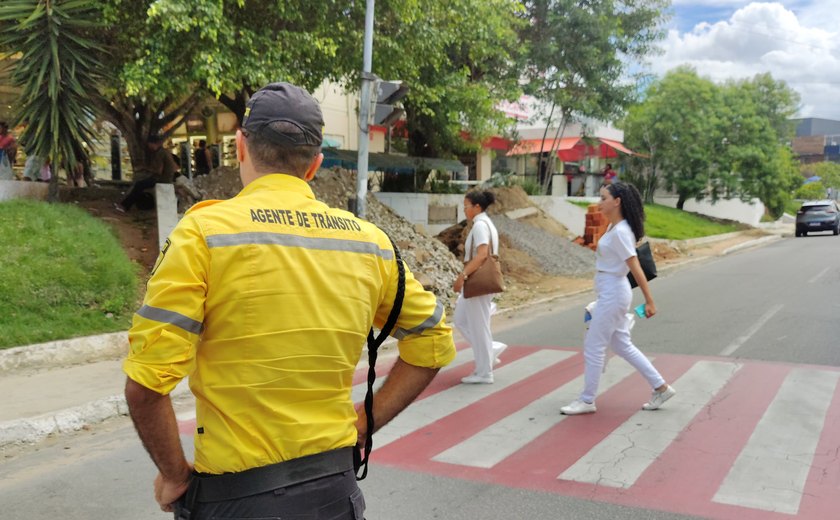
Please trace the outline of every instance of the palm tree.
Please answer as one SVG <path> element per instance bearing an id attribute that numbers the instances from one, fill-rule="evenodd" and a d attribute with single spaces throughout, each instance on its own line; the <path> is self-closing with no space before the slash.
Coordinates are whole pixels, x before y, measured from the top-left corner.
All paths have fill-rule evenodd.
<path id="1" fill-rule="evenodd" d="M 95 108 L 104 68 L 99 58 L 103 50 L 89 34 L 100 26 L 101 6 L 96 0 L 3 0 L 0 4 L 0 52 L 11 57 L 7 73 L 11 84 L 20 90 L 19 104 L 15 112 L 15 124 L 25 123 L 25 129 L 20 138 L 27 153 L 52 159 L 52 164 L 74 167 L 80 150 L 89 149 L 94 139 L 93 126 L 96 117 Z M 57 184 L 54 180 L 50 196 L 57 196 Z"/>

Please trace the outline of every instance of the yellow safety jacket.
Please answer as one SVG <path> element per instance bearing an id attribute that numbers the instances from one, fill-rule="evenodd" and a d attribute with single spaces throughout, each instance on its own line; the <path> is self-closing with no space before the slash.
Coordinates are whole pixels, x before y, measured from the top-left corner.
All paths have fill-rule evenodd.
<path id="1" fill-rule="evenodd" d="M 235 472 L 356 444 L 355 412 L 351 396 L 352 378 L 371 324 L 381 327 L 387 318 L 396 293 L 398 275 L 394 252 L 386 235 L 374 225 L 316 200 L 306 181 L 289 175 L 273 174 L 257 178 L 231 200 L 201 202 L 188 211 L 167 240 L 149 280 L 144 304 L 136 313 L 129 334 L 130 352 L 123 369 L 132 380 L 161 394 L 167 394 L 187 375 L 196 400 L 195 469 L 207 473 Z M 443 307 L 432 293 L 424 290 L 407 268 L 405 300 L 395 330 L 401 359 L 412 365 L 436 369 L 449 363 L 456 356 L 451 329 L 446 325 Z"/>

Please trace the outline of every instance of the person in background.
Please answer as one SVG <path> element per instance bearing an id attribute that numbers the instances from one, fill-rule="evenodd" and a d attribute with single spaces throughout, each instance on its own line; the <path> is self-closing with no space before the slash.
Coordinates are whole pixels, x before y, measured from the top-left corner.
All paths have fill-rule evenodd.
<path id="1" fill-rule="evenodd" d="M 23 181 L 38 181 L 40 178 L 41 169 L 45 162 L 43 158 L 32 153 L 27 152 L 26 156 L 26 160 L 24 164 L 23 177 Z"/>
<path id="2" fill-rule="evenodd" d="M 400 280 L 397 254 L 387 235 L 373 224 L 317 201 L 309 185 L 321 163 L 323 116 L 316 100 L 304 90 L 288 83 L 273 83 L 253 94 L 235 140 L 243 190 L 233 199 L 203 201 L 190 208 L 167 239 L 149 281 L 143 306 L 136 312 L 129 334 L 130 350 L 123 367 L 127 377 L 125 396 L 135 428 L 160 473 L 155 480 L 155 497 L 163 511 L 174 511 L 176 518 L 262 518 L 363 519 L 365 501 L 355 479 L 353 446 L 365 444 L 368 420 L 363 408 L 355 409 L 352 396 L 353 376 L 371 326 L 383 327 L 394 305 Z M 404 298 L 392 335 L 398 338 L 399 356 L 381 388 L 372 396 L 375 429 L 383 427 L 421 393 L 440 369 L 456 357 L 451 328 L 446 323 L 444 306 L 405 269 Z M 169 393 L 187 376 L 196 399 L 195 466 L 184 455 Z"/>
<path id="3" fill-rule="evenodd" d="M 491 254 L 498 255 L 499 245 L 499 235 L 492 221 L 485 213 L 487 207 L 495 202 L 495 195 L 489 191 L 470 191 L 464 197 L 464 210 L 468 221 L 472 222 L 472 227 L 465 242 L 464 255 L 465 267 L 454 282 L 453 289 L 458 294 L 454 314 L 454 325 L 461 333 L 473 349 L 475 367 L 472 374 L 461 379 L 464 384 L 490 384 L 494 382 L 493 365 L 499 362 L 499 356 L 508 347 L 503 343 L 493 341 L 491 329 L 491 316 L 495 311 L 494 294 L 465 298 L 463 292 L 464 283 L 472 273 L 476 271 Z"/>
<path id="4" fill-rule="evenodd" d="M 195 168 L 195 175 L 204 175 L 208 174 L 212 168 L 213 162 L 210 150 L 207 147 L 206 140 L 198 140 L 198 147 L 194 150 L 193 157 Z"/>
<path id="5" fill-rule="evenodd" d="M 641 197 L 634 185 L 618 181 L 601 187 L 599 209 L 610 224 L 606 232 L 598 241 L 596 255 L 595 291 L 597 295 L 597 303 L 584 339 L 583 353 L 585 362 L 584 387 L 578 399 L 561 408 L 561 413 L 569 416 L 596 412 L 595 400 L 604 364 L 606 350 L 608 346 L 640 372 L 654 390 L 649 401 L 641 407 L 645 410 L 656 410 L 677 393 L 631 341 L 627 314 L 632 302 L 632 292 L 627 275 L 631 271 L 645 298 L 645 314 L 647 318 L 653 317 L 657 310 L 646 279 L 638 259 L 635 245 L 644 235 L 644 210 Z"/>
<path id="6" fill-rule="evenodd" d="M 604 178 L 604 184 L 611 184 L 617 180 L 617 173 L 613 169 L 611 163 L 607 163 L 605 168 L 603 172 Z"/>
<path id="7" fill-rule="evenodd" d="M 43 182 L 49 182 L 52 177 L 51 166 L 51 162 L 48 157 L 42 164 L 39 172 L 38 181 Z"/>
<path id="8" fill-rule="evenodd" d="M 0 121 L 0 180 L 14 180 L 14 175 L 12 167 L 14 166 L 17 150 L 16 140 L 9 130 L 8 124 L 4 121 Z"/>
<path id="9" fill-rule="evenodd" d="M 158 183 L 173 183 L 177 167 L 170 153 L 162 147 L 163 139 L 160 135 L 151 135 L 148 140 L 145 166 L 143 171 L 139 172 L 140 178 L 134 182 L 125 198 L 119 203 L 115 203 L 115 210 L 126 213 L 136 203 L 143 191 L 152 188 Z"/>
<path id="10" fill-rule="evenodd" d="M 13 135 L 9 130 L 8 124 L 4 121 L 0 121 L 0 152 L 7 157 L 10 165 L 14 166 L 17 152 L 17 144 Z"/>

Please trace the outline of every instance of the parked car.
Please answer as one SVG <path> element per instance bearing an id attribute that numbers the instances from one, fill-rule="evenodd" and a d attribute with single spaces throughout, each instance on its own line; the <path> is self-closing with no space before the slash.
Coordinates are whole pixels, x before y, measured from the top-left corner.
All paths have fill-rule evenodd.
<path id="1" fill-rule="evenodd" d="M 803 203 L 796 216 L 796 224 L 795 233 L 797 237 L 803 236 L 807 236 L 808 232 L 815 231 L 832 231 L 834 235 L 840 234 L 840 209 L 835 201 L 831 200 L 820 200 L 818 201 L 807 201 Z"/>

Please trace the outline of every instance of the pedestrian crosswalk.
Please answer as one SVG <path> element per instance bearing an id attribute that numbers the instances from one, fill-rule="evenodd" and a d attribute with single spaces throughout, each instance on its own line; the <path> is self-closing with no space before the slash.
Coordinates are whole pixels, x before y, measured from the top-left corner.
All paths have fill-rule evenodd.
<path id="1" fill-rule="evenodd" d="M 576 398 L 582 387 L 583 360 L 579 349 L 515 346 L 508 349 L 491 385 L 462 385 L 459 380 L 472 371 L 472 350 L 461 348 L 454 362 L 444 369 L 415 403 L 375 435 L 371 464 L 556 493 L 626 505 L 722 519 L 840 518 L 840 395 L 840 369 L 731 359 L 658 354 L 653 362 L 679 393 L 659 411 L 641 411 L 650 391 L 642 377 L 618 357 L 610 361 L 603 376 L 595 415 L 562 416 L 559 407 Z M 361 402 L 366 390 L 362 370 L 354 380 L 353 399 Z M 389 370 L 387 361 L 377 367 L 380 383 Z M 186 419 L 182 433 L 195 426 Z"/>

